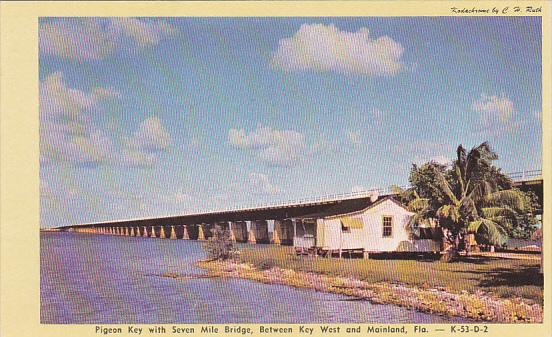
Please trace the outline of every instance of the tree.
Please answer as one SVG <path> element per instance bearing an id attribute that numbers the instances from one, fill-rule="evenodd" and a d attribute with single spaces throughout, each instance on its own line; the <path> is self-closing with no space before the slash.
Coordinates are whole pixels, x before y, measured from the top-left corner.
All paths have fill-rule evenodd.
<path id="1" fill-rule="evenodd" d="M 234 245 L 231 239 L 231 234 L 229 229 L 224 229 L 217 225 L 212 231 L 213 236 L 204 244 L 204 249 L 205 249 L 210 260 L 226 260 L 233 257 L 235 253 Z"/>
<path id="2" fill-rule="evenodd" d="M 455 259 L 459 251 L 465 247 L 465 241 L 469 233 L 476 234 L 478 242 L 500 246 L 506 242 L 507 238 L 519 228 L 520 220 L 529 213 L 528 196 L 521 191 L 512 187 L 512 181 L 491 163 L 499 158 L 486 142 L 468 151 L 461 145 L 457 148 L 456 158 L 449 167 L 433 162 L 429 162 L 420 166 L 413 165 L 410 175 L 411 191 L 404 194 L 409 209 L 416 212 L 412 223 L 423 223 L 438 220 L 439 226 L 444 229 L 445 238 L 452 245 L 443 258 L 447 260 Z"/>

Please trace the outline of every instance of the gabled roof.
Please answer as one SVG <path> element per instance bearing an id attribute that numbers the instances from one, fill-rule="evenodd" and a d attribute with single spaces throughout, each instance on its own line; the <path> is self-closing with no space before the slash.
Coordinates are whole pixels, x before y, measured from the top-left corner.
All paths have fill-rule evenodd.
<path id="1" fill-rule="evenodd" d="M 391 196 L 387 196 L 373 202 L 369 199 L 363 199 L 359 202 L 355 204 L 340 205 L 336 205 L 323 211 L 294 217 L 296 219 L 315 219 L 330 218 L 353 215 L 357 214 L 362 213 L 388 200 L 393 202 L 402 208 L 406 210 L 405 206 Z"/>

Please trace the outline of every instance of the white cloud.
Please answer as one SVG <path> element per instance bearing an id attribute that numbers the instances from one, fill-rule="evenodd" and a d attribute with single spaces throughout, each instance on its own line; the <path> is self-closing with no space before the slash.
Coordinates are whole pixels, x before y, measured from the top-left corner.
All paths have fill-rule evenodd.
<path id="1" fill-rule="evenodd" d="M 123 34 L 134 40 L 139 46 L 156 45 L 164 38 L 172 36 L 177 33 L 177 29 L 173 26 L 162 20 L 148 21 L 143 19 L 131 18 L 113 18 L 111 21 L 115 29 L 122 29 Z"/>
<path id="2" fill-rule="evenodd" d="M 47 121 L 58 121 L 63 122 L 68 128 L 66 131 L 70 132 L 72 128 L 76 127 L 80 124 L 86 122 L 86 111 L 89 110 L 101 100 L 102 96 L 97 95 L 93 92 L 87 93 L 80 90 L 67 87 L 61 72 L 56 72 L 47 76 L 40 84 L 39 91 L 40 91 L 39 106 L 41 118 Z"/>
<path id="3" fill-rule="evenodd" d="M 151 168 L 155 163 L 157 158 L 155 154 L 142 151 L 139 150 L 123 149 L 120 156 L 120 164 L 124 166 L 146 168 Z"/>
<path id="4" fill-rule="evenodd" d="M 107 162 L 114 149 L 112 140 L 94 125 L 91 111 L 103 102 L 113 97 L 120 96 L 116 91 L 110 88 L 95 88 L 88 92 L 68 87 L 65 82 L 62 73 L 56 72 L 46 77 L 40 84 L 39 88 L 40 94 L 39 103 L 41 128 L 40 132 L 41 162 L 47 164 L 54 161 L 61 162 L 67 162 L 78 165 L 94 165 Z"/>
<path id="5" fill-rule="evenodd" d="M 304 137 L 301 133 L 290 130 L 275 130 L 269 127 L 259 127 L 255 130 L 248 133 L 243 129 L 230 129 L 228 136 L 230 144 L 237 148 L 252 151 L 256 155 L 258 159 L 267 164 L 273 166 L 291 166 L 297 163 L 305 154 L 306 145 Z"/>
<path id="6" fill-rule="evenodd" d="M 166 130 L 161 121 L 158 117 L 153 116 L 143 120 L 130 137 L 124 137 L 124 147 L 121 155 L 122 163 L 128 166 L 143 167 L 145 168 L 153 166 L 158 159 L 157 153 L 168 150 L 172 142 L 170 134 Z"/>
<path id="7" fill-rule="evenodd" d="M 355 32 L 342 31 L 333 25 L 315 24 L 303 24 L 300 28 L 292 37 L 280 39 L 277 51 L 273 55 L 272 64 L 276 67 L 288 71 L 314 70 L 319 71 L 331 71 L 339 73 L 357 73 L 378 76 L 394 75 L 398 73 L 404 68 L 401 62 L 401 57 L 404 49 L 402 45 L 387 36 L 372 38 L 367 28 L 361 28 Z"/>
<path id="8" fill-rule="evenodd" d="M 140 48 L 157 44 L 162 40 L 176 34 L 177 29 L 165 21 L 157 19 L 153 20 L 130 18 L 65 18 L 40 24 L 39 31 L 39 50 L 41 55 L 52 55 L 77 61 L 102 59 L 120 49 L 127 41 Z"/>
<path id="9" fill-rule="evenodd" d="M 510 120 L 514 112 L 514 106 L 511 100 L 503 95 L 501 97 L 495 96 L 490 96 L 483 93 L 480 98 L 474 101 L 472 105 L 472 109 L 480 114 L 484 122 L 487 123 L 499 121 L 503 123 L 508 123 Z"/>
<path id="10" fill-rule="evenodd" d="M 68 87 L 61 73 L 57 72 L 46 77 L 40 84 L 40 96 L 39 100 L 40 116 L 40 146 L 41 164 L 46 165 L 54 163 L 67 163 L 78 166 L 115 165 L 142 167 L 151 167 L 157 160 L 157 153 L 169 149 L 171 142 L 171 138 L 159 119 L 155 117 L 148 118 L 142 122 L 130 137 L 122 137 L 122 143 L 123 147 L 117 146 L 118 142 L 107 132 L 99 127 L 94 117 L 97 108 L 106 101 L 120 98 L 120 94 L 112 88 L 97 87 L 92 89 L 88 92 L 78 89 Z"/>
<path id="11" fill-rule="evenodd" d="M 250 183 L 251 187 L 251 192 L 259 194 L 270 194 L 272 195 L 282 192 L 282 188 L 270 182 L 268 175 L 260 173 L 250 173 L 249 178 Z"/>
<path id="12" fill-rule="evenodd" d="M 72 20 L 62 20 L 50 23 L 50 22 L 40 24 L 39 29 L 39 52 L 43 55 L 53 55 L 73 60 L 100 59 L 112 53 L 116 46 L 117 42 L 113 33 L 109 32 L 96 20 L 70 19 Z"/>
<path id="13" fill-rule="evenodd" d="M 478 113 L 480 118 L 478 123 L 474 126 L 474 131 L 482 136 L 495 136 L 505 132 L 510 133 L 516 133 L 520 131 L 526 119 L 522 117 L 515 108 L 514 104 L 509 98 L 504 95 L 499 96 L 482 93 L 479 99 L 475 100 L 472 104 L 472 111 Z"/>
<path id="14" fill-rule="evenodd" d="M 141 122 L 138 128 L 131 137 L 127 137 L 125 141 L 128 148 L 135 151 L 154 152 L 163 151 L 168 149 L 171 143 L 171 139 L 170 135 L 166 130 L 161 121 L 158 117 L 152 116 Z"/>

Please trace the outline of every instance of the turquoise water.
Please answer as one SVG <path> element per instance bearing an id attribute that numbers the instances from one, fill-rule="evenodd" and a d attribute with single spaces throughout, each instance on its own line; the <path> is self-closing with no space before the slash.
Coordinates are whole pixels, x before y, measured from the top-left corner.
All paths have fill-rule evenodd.
<path id="1" fill-rule="evenodd" d="M 70 233 L 41 233 L 41 322 L 58 324 L 71 323 L 259 323 L 422 323 L 461 322 L 460 318 L 453 319 L 419 312 L 390 305 L 380 305 L 339 295 L 322 293 L 306 289 L 298 289 L 280 285 L 268 285 L 242 279 L 214 278 L 184 280 L 160 277 L 163 273 L 199 274 L 204 272 L 192 264 L 205 256 L 201 244 L 195 241 L 152 239 L 148 238 Z"/>

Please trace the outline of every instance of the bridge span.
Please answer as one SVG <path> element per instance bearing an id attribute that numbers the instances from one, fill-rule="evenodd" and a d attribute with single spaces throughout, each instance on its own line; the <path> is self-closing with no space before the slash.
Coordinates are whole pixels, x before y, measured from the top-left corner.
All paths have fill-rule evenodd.
<path id="1" fill-rule="evenodd" d="M 241 208 L 182 215 L 99 222 L 57 227 L 55 231 L 69 231 L 89 233 L 174 239 L 208 240 L 211 236 L 214 227 L 219 226 L 230 230 L 232 240 L 239 242 L 260 243 L 267 243 L 291 245 L 297 232 L 304 228 L 303 219 L 313 215 L 322 215 L 327 216 L 344 214 L 363 210 L 378 200 L 395 195 L 392 188 L 333 195 L 312 199 L 295 200 L 283 203 L 270 205 L 260 205 L 249 208 Z M 536 194 L 541 206 L 539 212 L 542 213 L 543 187 L 543 179 L 540 170 L 515 173 L 510 175 L 514 182 L 514 186 L 524 191 L 531 191 Z"/>

